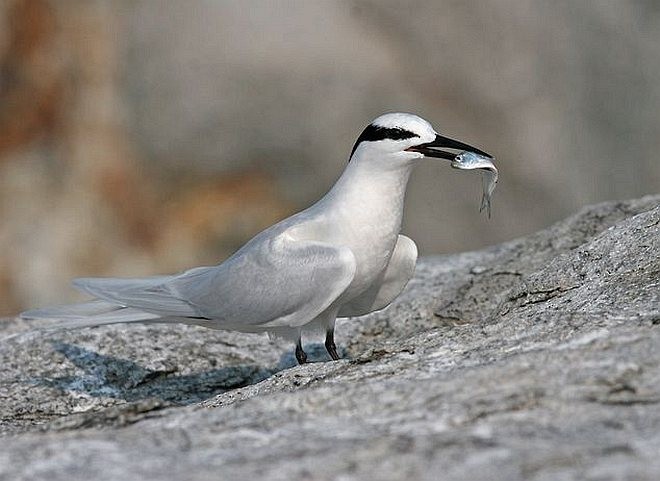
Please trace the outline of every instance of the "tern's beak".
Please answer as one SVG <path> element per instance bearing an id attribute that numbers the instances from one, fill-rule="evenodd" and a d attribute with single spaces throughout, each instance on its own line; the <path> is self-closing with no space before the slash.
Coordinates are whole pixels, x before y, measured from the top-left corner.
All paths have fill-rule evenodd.
<path id="1" fill-rule="evenodd" d="M 446 152 L 438 149 L 443 148 L 472 152 L 488 158 L 494 158 L 489 154 L 484 152 L 474 147 L 456 140 L 451 139 L 440 135 L 436 135 L 436 138 L 431 142 L 410 147 L 406 151 L 418 152 L 427 157 L 444 158 L 442 159 L 452 160 L 456 157 L 457 153 Z"/>

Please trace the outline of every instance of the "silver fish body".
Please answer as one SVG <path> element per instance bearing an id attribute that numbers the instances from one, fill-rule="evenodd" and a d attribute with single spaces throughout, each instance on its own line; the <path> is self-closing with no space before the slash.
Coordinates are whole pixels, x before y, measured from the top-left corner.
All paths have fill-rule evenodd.
<path id="1" fill-rule="evenodd" d="M 464 151 L 458 155 L 452 160 L 451 165 L 454 168 L 465 170 L 479 169 L 482 170 L 482 196 L 480 212 L 486 209 L 489 219 L 491 216 L 491 199 L 498 180 L 498 171 L 491 158 L 485 157 L 469 151 Z"/>

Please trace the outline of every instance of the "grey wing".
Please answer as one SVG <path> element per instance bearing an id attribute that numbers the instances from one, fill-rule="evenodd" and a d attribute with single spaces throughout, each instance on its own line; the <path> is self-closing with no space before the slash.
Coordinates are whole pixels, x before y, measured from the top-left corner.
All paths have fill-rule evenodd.
<path id="1" fill-rule="evenodd" d="M 275 237 L 251 244 L 217 267 L 196 269 L 178 277 L 168 283 L 168 289 L 178 298 L 183 299 L 201 315 L 216 322 L 218 327 L 260 326 L 265 327 L 287 326 L 292 327 L 303 325 L 310 321 L 332 304 L 352 282 L 356 269 L 356 262 L 352 251 L 346 247 L 308 240 L 296 240 L 285 232 Z"/>
<path id="2" fill-rule="evenodd" d="M 139 309 L 165 317 L 197 317 L 201 314 L 191 305 L 183 299 L 176 296 L 168 286 L 175 276 L 157 276 L 144 278 L 83 278 L 75 279 L 73 283 L 76 288 L 102 300 L 121 307 L 131 307 Z"/>
<path id="3" fill-rule="evenodd" d="M 347 317 L 360 316 L 386 307 L 400 294 L 414 273 L 418 253 L 416 245 L 411 239 L 400 234 L 387 267 L 375 282 L 365 292 L 341 307 L 338 317 Z"/>

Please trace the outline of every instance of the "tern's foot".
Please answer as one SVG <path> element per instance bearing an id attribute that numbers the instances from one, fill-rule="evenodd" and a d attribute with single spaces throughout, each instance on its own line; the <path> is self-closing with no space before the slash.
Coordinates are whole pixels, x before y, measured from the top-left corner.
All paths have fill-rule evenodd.
<path id="1" fill-rule="evenodd" d="M 299 340 L 296 346 L 295 352 L 295 356 L 297 361 L 299 365 L 305 364 L 307 360 L 307 355 L 304 351 L 301 344 L 301 341 Z"/>
<path id="2" fill-rule="evenodd" d="M 336 345 L 334 341 L 334 330 L 329 330 L 326 334 L 325 346 L 328 353 L 333 360 L 336 361 L 340 359 L 339 354 L 338 356 Z"/>

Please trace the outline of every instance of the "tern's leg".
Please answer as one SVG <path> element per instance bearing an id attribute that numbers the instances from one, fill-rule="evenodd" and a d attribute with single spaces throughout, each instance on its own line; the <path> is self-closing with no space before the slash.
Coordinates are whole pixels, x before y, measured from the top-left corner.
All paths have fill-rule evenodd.
<path id="1" fill-rule="evenodd" d="M 325 346 L 328 353 L 332 359 L 336 361 L 340 359 L 340 358 L 337 352 L 335 343 L 334 338 L 334 326 L 326 332 Z"/>
<path id="2" fill-rule="evenodd" d="M 296 346 L 295 350 L 295 354 L 297 361 L 300 365 L 305 364 L 307 360 L 307 355 L 304 351 L 302 347 L 302 344 L 301 339 L 299 336 Z"/>

